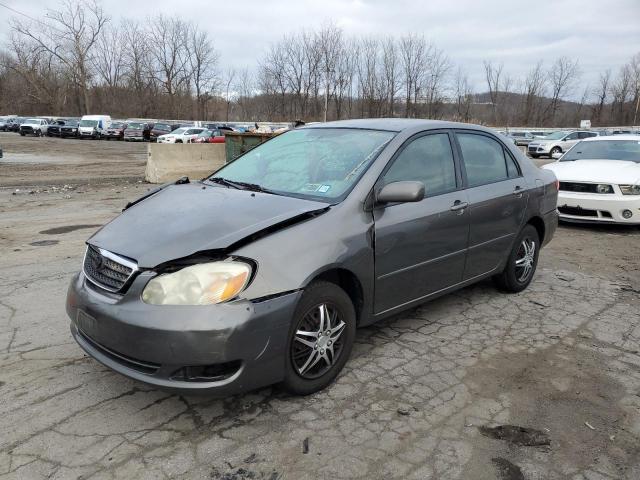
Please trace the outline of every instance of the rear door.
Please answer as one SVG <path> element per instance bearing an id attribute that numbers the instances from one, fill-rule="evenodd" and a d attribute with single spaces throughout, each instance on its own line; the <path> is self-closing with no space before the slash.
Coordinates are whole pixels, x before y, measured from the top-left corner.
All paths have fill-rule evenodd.
<path id="1" fill-rule="evenodd" d="M 374 208 L 375 234 L 375 312 L 379 314 L 428 295 L 460 282 L 463 273 L 469 230 L 466 193 L 462 189 L 461 175 L 452 141 L 453 137 L 450 132 L 442 130 L 421 134 L 411 138 L 401 147 L 376 186 L 376 190 L 388 183 L 407 180 L 424 182 L 425 188 L 425 198 L 420 202 L 389 204 Z"/>
<path id="2" fill-rule="evenodd" d="M 462 159 L 463 173 L 467 186 L 470 228 L 467 258 L 463 278 L 468 280 L 495 270 L 509 253 L 515 237 L 521 228 L 528 198 L 527 186 L 517 163 L 503 144 L 495 137 L 487 133 L 472 131 L 457 131 L 456 138 Z"/>

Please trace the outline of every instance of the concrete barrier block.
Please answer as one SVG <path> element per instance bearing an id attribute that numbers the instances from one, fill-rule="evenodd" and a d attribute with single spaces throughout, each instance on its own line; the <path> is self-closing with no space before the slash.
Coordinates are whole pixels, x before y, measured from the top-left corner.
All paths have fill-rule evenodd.
<path id="1" fill-rule="evenodd" d="M 225 144 L 163 144 L 149 143 L 148 148 L 148 155 L 145 173 L 145 180 L 151 183 L 165 183 L 187 175 L 191 180 L 204 178 L 225 164 Z"/>

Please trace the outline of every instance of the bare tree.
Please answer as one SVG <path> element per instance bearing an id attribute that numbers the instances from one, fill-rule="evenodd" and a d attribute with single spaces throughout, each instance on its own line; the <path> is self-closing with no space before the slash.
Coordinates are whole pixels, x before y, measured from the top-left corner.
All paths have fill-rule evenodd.
<path id="1" fill-rule="evenodd" d="M 471 112 L 472 94 L 467 75 L 460 66 L 458 68 L 455 74 L 454 85 L 454 93 L 456 104 L 456 110 L 454 119 L 457 121 L 468 122 L 471 120 Z"/>
<path id="2" fill-rule="evenodd" d="M 600 73 L 597 84 L 592 93 L 596 101 L 592 108 L 595 121 L 600 124 L 602 120 L 602 114 L 610 94 L 611 78 L 611 70 L 607 69 L 602 73 Z"/>
<path id="3" fill-rule="evenodd" d="M 543 62 L 539 61 L 528 73 L 525 78 L 523 87 L 524 103 L 522 113 L 522 125 L 529 125 L 539 121 L 542 105 L 542 98 L 545 92 L 546 84 L 546 75 L 543 69 Z"/>
<path id="4" fill-rule="evenodd" d="M 503 64 L 495 66 L 489 61 L 485 61 L 484 63 L 485 77 L 490 98 L 493 115 L 493 121 L 494 125 L 498 126 L 498 109 L 499 91 L 501 83 L 501 77 L 503 69 Z"/>
<path id="5" fill-rule="evenodd" d="M 196 103 L 195 118 L 205 119 L 206 104 L 211 92 L 217 88 L 219 54 L 214 48 L 211 40 L 207 32 L 199 30 L 194 24 L 187 26 L 188 35 L 186 49 L 190 81 L 194 89 Z"/>
<path id="6" fill-rule="evenodd" d="M 435 45 L 430 44 L 425 52 L 424 69 L 425 70 L 421 81 L 421 91 L 426 107 L 426 118 L 441 118 L 442 114 L 442 109 L 445 98 L 445 94 L 447 78 L 452 68 L 452 64 L 447 55 Z"/>
<path id="7" fill-rule="evenodd" d="M 416 112 L 412 110 L 412 104 L 416 104 L 420 89 L 420 80 L 424 72 L 424 64 L 426 47 L 426 43 L 424 37 L 411 34 L 400 38 L 400 54 L 404 76 L 405 104 L 405 116 L 409 117 Z"/>
<path id="8" fill-rule="evenodd" d="M 153 60 L 153 70 L 156 79 L 169 100 L 169 114 L 175 117 L 176 111 L 175 97 L 178 93 L 187 86 L 190 79 L 189 72 L 189 59 L 187 42 L 189 29 L 187 24 L 178 18 L 168 17 L 160 14 L 149 21 L 149 38 L 153 46 L 149 51 Z"/>
<path id="9" fill-rule="evenodd" d="M 578 60 L 573 61 L 566 57 L 561 57 L 556 60 L 548 71 L 548 75 L 551 88 L 551 100 L 547 112 L 547 116 L 551 123 L 554 123 L 560 102 L 564 100 L 569 95 L 580 75 Z"/>
<path id="10" fill-rule="evenodd" d="M 400 79 L 399 71 L 398 48 L 395 39 L 391 37 L 387 37 L 382 43 L 382 67 L 384 74 L 384 87 L 386 99 L 386 114 L 390 117 L 394 117 L 394 108 L 396 96 L 399 90 Z"/>
<path id="11" fill-rule="evenodd" d="M 60 10 L 48 10 L 46 20 L 38 23 L 31 21 L 23 22 L 19 20 L 13 19 L 11 29 L 19 35 L 30 39 L 36 44 L 37 49 L 46 51 L 66 66 L 83 100 L 82 113 L 90 111 L 89 89 L 91 77 L 91 68 L 93 51 L 101 32 L 108 20 L 97 0 L 63 0 Z"/>

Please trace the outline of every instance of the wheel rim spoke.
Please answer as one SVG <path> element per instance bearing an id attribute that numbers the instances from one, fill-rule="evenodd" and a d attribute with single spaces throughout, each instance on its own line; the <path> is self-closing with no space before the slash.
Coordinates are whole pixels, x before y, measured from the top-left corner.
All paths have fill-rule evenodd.
<path id="1" fill-rule="evenodd" d="M 345 330 L 346 324 L 341 318 L 339 309 L 330 304 L 323 303 L 311 309 L 300 321 L 292 342 L 290 356 L 296 371 L 305 378 L 318 378 L 325 374 L 336 362 L 342 352 L 342 334 Z"/>
<path id="2" fill-rule="evenodd" d="M 312 341 L 301 338 L 297 336 L 295 336 L 295 340 L 303 344 L 304 345 L 309 347 L 313 349 L 315 345 L 315 341 Z"/>
<path id="3" fill-rule="evenodd" d="M 316 349 L 312 350 L 312 351 L 304 365 L 299 369 L 299 373 L 303 374 L 304 373 L 309 369 L 313 367 L 322 357 Z"/>

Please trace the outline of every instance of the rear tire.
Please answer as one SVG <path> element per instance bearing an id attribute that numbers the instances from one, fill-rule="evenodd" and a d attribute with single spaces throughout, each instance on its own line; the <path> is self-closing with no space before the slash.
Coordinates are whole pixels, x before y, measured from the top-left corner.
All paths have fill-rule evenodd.
<path id="1" fill-rule="evenodd" d="M 285 357 L 285 376 L 282 387 L 294 395 L 307 395 L 323 389 L 333 382 L 348 360 L 355 340 L 356 316 L 353 304 L 344 290 L 332 283 L 321 281 L 312 284 L 306 288 L 296 308 L 290 327 Z"/>
<path id="2" fill-rule="evenodd" d="M 537 265 L 540 248 L 540 240 L 537 230 L 532 225 L 527 224 L 518 235 L 503 272 L 493 277 L 494 282 L 499 289 L 508 293 L 517 293 L 526 289 L 533 279 Z"/>

